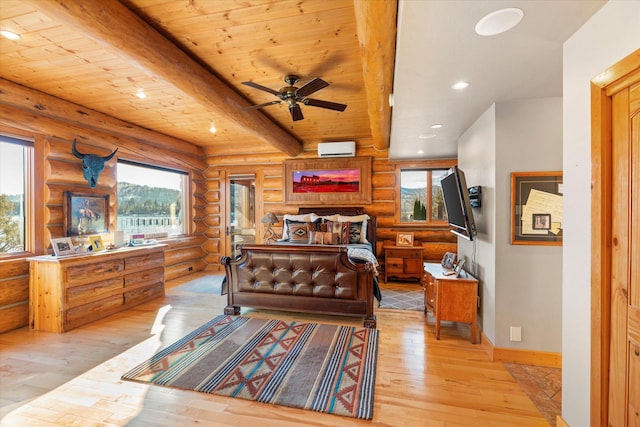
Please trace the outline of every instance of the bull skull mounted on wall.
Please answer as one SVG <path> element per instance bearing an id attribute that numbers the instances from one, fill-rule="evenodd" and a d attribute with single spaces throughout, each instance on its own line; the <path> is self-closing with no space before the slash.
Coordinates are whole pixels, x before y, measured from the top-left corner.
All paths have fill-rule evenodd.
<path id="1" fill-rule="evenodd" d="M 110 155 L 102 157 L 95 154 L 84 154 L 79 152 L 76 147 L 76 140 L 74 139 L 72 147 L 72 151 L 75 157 L 82 159 L 83 176 L 88 181 L 90 188 L 95 188 L 99 174 L 103 171 L 105 163 L 111 159 L 119 149 L 114 150 Z"/>

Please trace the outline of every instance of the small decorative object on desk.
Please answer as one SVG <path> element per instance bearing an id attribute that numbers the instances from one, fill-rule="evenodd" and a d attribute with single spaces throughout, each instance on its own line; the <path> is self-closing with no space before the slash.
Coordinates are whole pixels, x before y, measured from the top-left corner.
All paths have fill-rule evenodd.
<path id="1" fill-rule="evenodd" d="M 444 269 L 453 269 L 455 260 L 456 260 L 456 254 L 451 252 L 446 252 L 443 257 L 441 263 Z"/>
<path id="2" fill-rule="evenodd" d="M 455 270 L 456 276 L 460 276 L 461 273 L 463 269 L 465 263 L 465 259 L 464 258 L 459 260 L 455 267 Z"/>
<path id="3" fill-rule="evenodd" d="M 55 256 L 59 256 L 71 255 L 75 254 L 75 248 L 69 236 L 64 238 L 51 238 L 51 244 L 53 248 Z"/>

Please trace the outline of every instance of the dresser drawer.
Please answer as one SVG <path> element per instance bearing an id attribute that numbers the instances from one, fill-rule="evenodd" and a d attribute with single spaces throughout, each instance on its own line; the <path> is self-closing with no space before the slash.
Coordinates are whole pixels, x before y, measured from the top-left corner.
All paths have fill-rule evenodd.
<path id="1" fill-rule="evenodd" d="M 128 274 L 124 277 L 124 283 L 125 291 L 141 286 L 145 285 L 149 285 L 155 283 L 162 283 L 164 275 L 164 267 L 141 271 L 136 273 Z"/>
<path id="2" fill-rule="evenodd" d="M 108 261 L 65 267 L 65 283 L 67 287 L 79 284 L 84 284 L 96 280 L 120 276 L 122 271 L 124 270 L 124 263 L 122 259 L 116 259 Z"/>
<path id="3" fill-rule="evenodd" d="M 408 273 L 414 273 L 418 275 L 422 274 L 423 268 L 423 263 L 421 259 L 412 258 L 410 259 L 405 259 L 405 272 Z"/>
<path id="4" fill-rule="evenodd" d="M 422 259 L 422 249 L 416 249 L 410 248 L 402 249 L 394 248 L 386 249 L 386 256 L 393 258 L 417 258 Z"/>
<path id="5" fill-rule="evenodd" d="M 121 277 L 110 279 L 83 285 L 76 286 L 67 288 L 66 293 L 66 298 L 67 306 L 70 308 L 89 303 L 122 292 L 123 285 L 123 281 Z"/>
<path id="6" fill-rule="evenodd" d="M 391 258 L 387 257 L 385 261 L 386 262 L 385 267 L 389 273 L 402 273 L 404 270 L 404 262 L 403 258 Z"/>
<path id="7" fill-rule="evenodd" d="M 164 287 L 162 283 L 148 287 L 143 287 L 135 289 L 131 291 L 126 291 L 124 294 L 124 304 L 128 306 L 135 305 L 164 295 Z"/>
<path id="8" fill-rule="evenodd" d="M 141 255 L 128 258 L 125 259 L 125 271 L 132 271 L 144 269 L 149 269 L 155 267 L 164 267 L 164 252 L 155 252 L 149 254 Z"/>
<path id="9" fill-rule="evenodd" d="M 122 294 L 120 294 L 102 299 L 97 301 L 72 308 L 66 311 L 65 320 L 65 329 L 72 329 L 78 326 L 83 325 L 117 312 L 121 310 L 124 302 Z"/>

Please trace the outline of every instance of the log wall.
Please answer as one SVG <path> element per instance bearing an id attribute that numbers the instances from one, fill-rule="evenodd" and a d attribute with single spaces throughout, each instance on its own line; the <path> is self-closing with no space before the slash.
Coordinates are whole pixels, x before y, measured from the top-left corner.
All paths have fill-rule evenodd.
<path id="1" fill-rule="evenodd" d="M 51 253 L 50 238 L 64 237 L 64 192 L 69 191 L 85 194 L 106 194 L 110 196 L 109 216 L 110 230 L 114 230 L 117 219 L 116 164 L 118 158 L 158 165 L 187 172 L 192 184 L 189 211 L 191 235 L 185 237 L 163 241 L 168 244 L 165 255 L 165 276 L 167 280 L 204 269 L 206 251 L 210 247 L 204 234 L 207 202 L 205 198 L 206 181 L 203 172 L 206 166 L 203 160 L 204 153 L 201 148 L 182 141 L 170 141 L 168 137 L 129 125 L 124 128 L 117 120 L 90 110 L 82 109 L 83 123 L 63 117 L 58 118 L 50 116 L 56 111 L 77 111 L 79 107 L 56 98 L 11 85 L 13 96 L 0 98 L 0 131 L 12 135 L 29 137 L 35 139 L 36 213 L 35 236 L 36 248 L 28 255 L 0 260 L 0 333 L 28 325 L 29 264 L 26 260 L 27 256 Z M 81 161 L 73 156 L 70 145 L 75 137 L 78 142 L 79 152 L 106 155 L 118 148 L 116 156 L 108 162 L 99 177 L 97 188 L 91 189 L 82 174 Z M 36 107 L 31 109 L 17 106 L 13 101 L 22 94 Z M 123 133 L 122 128 L 132 131 L 130 137 Z"/>
<path id="2" fill-rule="evenodd" d="M 298 206 L 287 206 L 283 204 L 283 190 L 284 182 L 282 162 L 290 157 L 278 152 L 258 153 L 240 156 L 215 153 L 208 153 L 207 160 L 208 166 L 204 173 L 206 184 L 206 198 L 208 202 L 205 223 L 207 227 L 205 234 L 208 238 L 206 261 L 208 270 L 220 270 L 219 259 L 226 253 L 224 227 L 227 222 L 224 205 L 226 182 L 229 174 L 251 171 L 256 174 L 256 217 L 258 221 L 266 212 L 273 212 L 281 219 L 284 214 L 296 214 Z M 445 228 L 439 227 L 415 227 L 399 226 L 395 219 L 399 187 L 398 166 L 404 164 L 411 167 L 421 167 L 434 166 L 429 162 L 391 162 L 387 160 L 388 152 L 375 149 L 370 141 L 363 140 L 357 142 L 357 156 L 372 156 L 372 204 L 364 206 L 366 212 L 377 217 L 378 228 L 377 235 L 378 244 L 376 249 L 379 260 L 383 263 L 383 244 L 395 244 L 397 231 L 413 231 L 415 243 L 424 246 L 424 261 L 440 261 L 445 252 L 457 252 L 457 238 Z M 317 158 L 317 146 L 305 146 L 305 151 L 295 159 Z M 263 224 L 257 223 L 256 235 L 258 239 L 264 234 Z M 282 222 L 272 228 L 281 236 Z M 441 164 L 451 164 L 453 161 L 446 161 Z"/>

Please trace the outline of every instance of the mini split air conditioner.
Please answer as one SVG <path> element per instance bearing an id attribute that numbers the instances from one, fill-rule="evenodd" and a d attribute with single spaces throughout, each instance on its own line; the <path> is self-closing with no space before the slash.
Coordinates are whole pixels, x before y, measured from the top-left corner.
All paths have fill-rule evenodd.
<path id="1" fill-rule="evenodd" d="M 355 141 L 346 141 L 344 142 L 334 142 L 318 143 L 318 156 L 322 158 L 333 157 L 355 157 L 356 146 Z"/>

